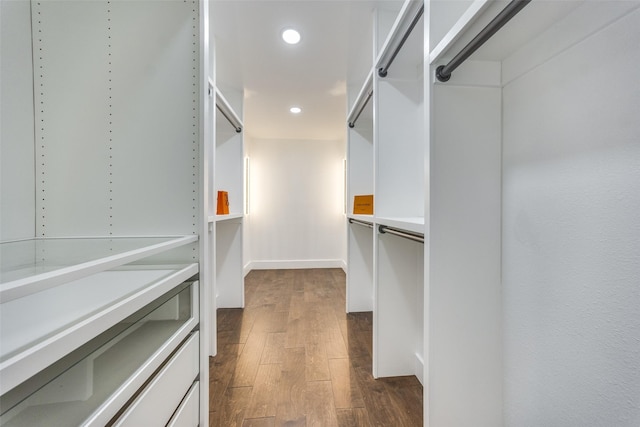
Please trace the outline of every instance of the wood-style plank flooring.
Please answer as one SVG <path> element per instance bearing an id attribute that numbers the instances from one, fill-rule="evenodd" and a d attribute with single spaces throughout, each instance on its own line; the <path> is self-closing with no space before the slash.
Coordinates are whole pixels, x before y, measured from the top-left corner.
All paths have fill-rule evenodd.
<path id="1" fill-rule="evenodd" d="M 307 270 L 254 270 L 245 277 L 245 309 L 219 309 L 217 314 L 218 334 L 218 354 L 210 360 L 210 427 L 315 426 L 321 427 L 374 426 L 397 427 L 422 426 L 422 387 L 415 377 L 399 377 L 374 380 L 371 373 L 372 359 L 372 313 L 345 313 L 345 275 L 341 269 L 311 269 Z"/>

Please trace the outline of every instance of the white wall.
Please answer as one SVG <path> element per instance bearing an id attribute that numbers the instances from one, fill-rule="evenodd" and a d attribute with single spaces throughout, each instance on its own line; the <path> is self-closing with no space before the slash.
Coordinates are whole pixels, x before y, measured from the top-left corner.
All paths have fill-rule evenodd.
<path id="1" fill-rule="evenodd" d="M 640 203 L 640 80 L 637 73 L 640 60 L 640 9 L 603 29 L 526 74 L 504 89 L 503 272 L 505 377 L 504 382 L 505 426 L 640 426 Z"/>
<path id="2" fill-rule="evenodd" d="M 250 177 L 250 213 L 246 221 L 250 237 L 247 255 L 253 269 L 268 268 L 342 267 L 346 256 L 346 221 L 344 215 L 344 180 L 343 161 L 345 154 L 345 141 L 264 140 L 247 138 L 246 142 L 251 164 Z"/>
<path id="3" fill-rule="evenodd" d="M 1 55 L 0 104 L 0 180 L 2 196 L 0 202 L 0 241 L 33 237 L 35 233 L 35 180 L 34 145 L 33 82 L 31 44 L 31 27 L 30 4 L 26 1 L 1 1 L 0 6 L 0 49 Z"/>

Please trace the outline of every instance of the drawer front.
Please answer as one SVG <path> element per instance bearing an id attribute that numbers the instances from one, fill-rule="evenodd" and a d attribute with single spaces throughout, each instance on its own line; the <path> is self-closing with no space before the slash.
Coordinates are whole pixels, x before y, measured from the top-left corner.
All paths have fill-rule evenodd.
<path id="1" fill-rule="evenodd" d="M 143 426 L 163 426 L 167 423 L 180 403 L 199 372 L 199 333 L 195 332 L 191 336 L 125 412 L 115 425 L 136 427 Z"/>
<path id="2" fill-rule="evenodd" d="M 178 409 L 166 427 L 197 427 L 199 424 L 199 383 L 197 380 L 192 386 Z"/>

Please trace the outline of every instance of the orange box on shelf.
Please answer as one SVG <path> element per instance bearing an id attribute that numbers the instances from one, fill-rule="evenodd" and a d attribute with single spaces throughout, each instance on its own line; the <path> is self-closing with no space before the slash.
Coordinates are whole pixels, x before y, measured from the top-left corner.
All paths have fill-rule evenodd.
<path id="1" fill-rule="evenodd" d="M 219 215 L 224 215 L 229 214 L 229 207 L 228 192 L 226 191 L 218 191 L 217 200 L 217 207 L 216 214 Z"/>
<path id="2" fill-rule="evenodd" d="M 373 203 L 373 195 L 354 195 L 354 201 L 353 214 L 358 214 L 373 215 L 374 206 Z"/>

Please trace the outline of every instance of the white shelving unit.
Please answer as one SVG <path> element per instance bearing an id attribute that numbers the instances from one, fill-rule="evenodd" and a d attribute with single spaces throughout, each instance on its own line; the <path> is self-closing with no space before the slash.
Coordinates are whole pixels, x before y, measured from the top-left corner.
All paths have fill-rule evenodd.
<path id="1" fill-rule="evenodd" d="M 125 420 L 119 417 L 135 395 L 157 396 L 156 381 L 175 372 L 172 353 L 180 354 L 188 347 L 193 357 L 181 365 L 191 373 L 160 399 L 149 397 L 143 417 L 162 405 L 159 423 L 175 422 L 178 413 L 190 414 L 189 425 L 208 425 L 208 386 L 208 373 L 210 274 L 208 223 L 209 189 L 207 175 L 214 167 L 205 141 L 212 140 L 213 114 L 206 88 L 213 64 L 209 46 L 209 2 L 143 2 L 2 2 L 2 40 L 16 40 L 15 46 L 3 52 L 3 87 L 17 87 L 9 93 L 3 90 L 2 111 L 14 110 L 14 120 L 3 122 L 2 152 L 19 166 L 3 171 L 2 178 L 13 183 L 2 190 L 0 312 L 0 389 L 1 425 L 104 425 Z M 32 107 L 15 109 L 27 99 Z M 16 209 L 21 216 L 3 214 Z"/>
<path id="2" fill-rule="evenodd" d="M 620 301 L 637 301 L 638 266 L 626 258 L 631 246 L 638 250 L 637 238 L 627 234 L 639 224 L 633 211 L 640 204 L 621 201 L 639 192 L 638 148 L 638 86 L 640 2 L 569 2 L 557 1 L 531 2 L 458 68 L 446 83 L 435 79 L 436 68 L 448 62 L 508 4 L 481 0 L 471 2 L 427 2 L 429 42 L 424 66 L 427 107 L 429 183 L 425 186 L 428 242 L 425 251 L 425 348 L 426 362 L 425 425 L 473 426 L 562 425 L 599 425 L 615 419 L 623 425 L 640 419 L 637 405 L 626 404 L 637 399 L 638 363 L 614 370 L 599 355 L 607 353 L 607 360 L 627 360 L 639 351 L 636 329 L 638 316 Z M 607 292 L 615 276 L 615 295 Z M 628 272 L 624 279 L 617 275 L 620 268 Z M 616 217 L 622 222 L 598 220 Z M 598 241 L 590 239 L 597 228 Z"/>
<path id="3" fill-rule="evenodd" d="M 376 11 L 373 42 L 374 58 L 371 71 L 352 104 L 349 116 L 350 127 L 348 145 L 348 212 L 353 212 L 353 199 L 356 194 L 374 194 L 374 214 L 370 216 L 347 214 L 348 218 L 371 224 L 371 228 L 350 221 L 348 233 L 347 311 L 373 311 L 374 326 L 373 347 L 373 376 L 378 377 L 414 375 L 423 381 L 423 313 L 424 253 L 423 244 L 388 233 L 381 233 L 378 229 L 380 225 L 419 235 L 424 233 L 424 198 L 425 172 L 424 158 L 423 21 L 420 15 L 421 2 L 409 1 L 402 3 L 400 9 L 381 9 Z M 408 36 L 383 77 L 378 73 L 378 69 L 386 65 L 407 32 Z"/>

